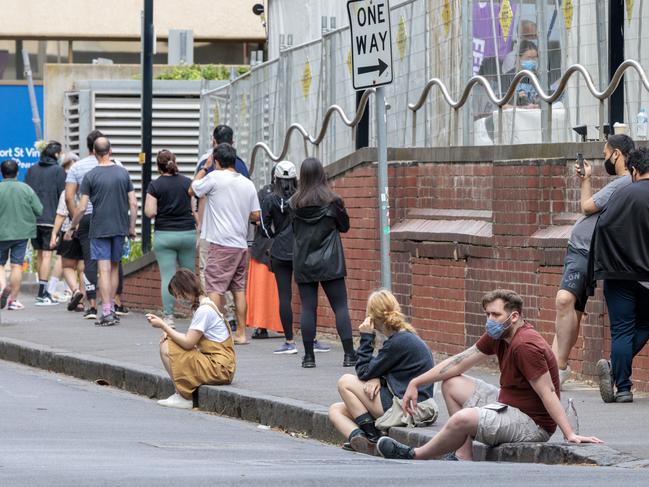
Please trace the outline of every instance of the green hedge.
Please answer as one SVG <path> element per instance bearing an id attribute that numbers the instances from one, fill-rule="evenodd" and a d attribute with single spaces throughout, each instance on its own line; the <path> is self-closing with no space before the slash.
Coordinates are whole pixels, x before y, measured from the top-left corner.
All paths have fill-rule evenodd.
<path id="1" fill-rule="evenodd" d="M 157 76 L 156 79 L 163 80 L 230 80 L 230 75 L 231 67 L 224 65 L 181 65 L 170 68 L 169 70 Z M 239 77 L 249 71 L 249 67 L 245 66 L 239 66 L 234 68 Z"/>

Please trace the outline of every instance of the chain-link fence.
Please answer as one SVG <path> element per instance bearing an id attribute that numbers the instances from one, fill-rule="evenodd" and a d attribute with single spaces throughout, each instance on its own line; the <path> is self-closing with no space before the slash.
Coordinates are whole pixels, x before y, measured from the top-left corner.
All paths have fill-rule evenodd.
<path id="1" fill-rule="evenodd" d="M 601 90 L 608 85 L 607 58 L 607 2 L 596 0 L 490 0 L 408 0 L 391 4 L 394 82 L 385 88 L 388 107 L 388 145 L 392 147 L 507 144 L 573 141 L 580 139 L 573 127 L 586 125 L 588 138 L 597 138 L 601 103 L 591 94 L 583 77 L 575 73 L 551 108 L 541 98 L 532 79 L 524 78 L 515 83 L 515 74 L 524 69 L 535 74 L 541 90 L 548 94 L 555 90 L 562 75 L 571 65 L 582 64 L 590 74 L 596 87 Z M 325 111 L 333 104 L 340 106 L 351 119 L 356 109 L 355 94 L 352 86 L 350 33 L 347 27 L 323 34 L 322 39 L 281 51 L 278 59 L 253 67 L 251 73 L 233 81 L 228 87 L 204 94 L 203 132 L 207 133 L 215 123 L 226 123 L 234 128 L 238 152 L 247 160 L 255 143 L 266 142 L 275 155 L 281 152 L 286 132 L 291 124 L 298 123 L 314 138 L 319 132 Z M 299 164 L 306 154 L 319 156 L 326 165 L 354 151 L 354 131 L 335 117 L 324 140 L 317 149 L 307 144 L 297 132 L 293 133 L 286 158 Z M 512 98 L 501 110 L 490 100 L 484 87 L 476 85 L 463 106 L 455 112 L 446 101 L 440 89 L 433 88 L 416 114 L 409 106 L 419 99 L 426 84 L 431 78 L 438 78 L 454 101 L 460 98 L 469 79 L 476 75 L 485 77 L 496 97 L 500 98 L 514 85 Z M 641 26 L 649 14 L 649 1 L 626 1 L 626 57 L 649 62 L 649 53 L 642 53 L 642 41 L 649 33 Z M 626 112 L 630 134 L 635 135 L 635 118 L 642 106 L 648 106 L 649 96 L 635 71 L 630 70 L 625 74 Z M 268 179 L 271 163 L 264 153 L 255 160 L 255 181 L 260 182 Z M 370 145 L 374 145 L 374 123 L 370 127 Z M 206 150 L 209 138 L 204 136 L 201 149 Z"/>

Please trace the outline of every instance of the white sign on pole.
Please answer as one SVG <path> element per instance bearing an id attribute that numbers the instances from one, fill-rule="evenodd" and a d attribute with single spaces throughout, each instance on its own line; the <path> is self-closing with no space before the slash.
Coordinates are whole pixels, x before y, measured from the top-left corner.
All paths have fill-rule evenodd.
<path id="1" fill-rule="evenodd" d="M 389 0 L 348 0 L 347 7 L 350 23 L 352 47 L 352 62 L 353 86 L 355 90 L 359 90 L 389 84 L 393 82 L 391 26 Z"/>

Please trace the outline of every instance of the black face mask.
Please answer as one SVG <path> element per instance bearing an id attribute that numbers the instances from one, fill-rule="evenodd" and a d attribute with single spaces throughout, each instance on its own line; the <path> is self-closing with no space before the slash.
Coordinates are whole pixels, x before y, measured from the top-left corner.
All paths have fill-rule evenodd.
<path id="1" fill-rule="evenodd" d="M 608 159 L 606 159 L 604 163 L 606 172 L 611 176 L 615 176 L 616 174 L 615 163 L 611 161 L 611 160 L 610 156 Z"/>

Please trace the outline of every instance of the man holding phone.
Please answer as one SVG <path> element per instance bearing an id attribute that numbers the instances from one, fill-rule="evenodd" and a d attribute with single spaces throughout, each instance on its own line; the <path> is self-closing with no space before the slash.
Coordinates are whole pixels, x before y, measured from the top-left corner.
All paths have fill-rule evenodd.
<path id="1" fill-rule="evenodd" d="M 575 166 L 576 174 L 580 179 L 582 216 L 576 222 L 571 233 L 564 261 L 564 271 L 555 303 L 556 308 L 555 335 L 552 347 L 557 359 L 561 386 L 571 376 L 571 370 L 568 364 L 569 355 L 579 336 L 580 323 L 584 312 L 587 300 L 587 283 L 588 257 L 592 236 L 600 212 L 604 210 L 615 191 L 631 183 L 626 167 L 626 160 L 629 154 L 635 148 L 633 140 L 623 133 L 610 136 L 604 147 L 603 154 L 607 173 L 612 176 L 623 176 L 612 181 L 593 195 L 591 180 L 592 168 L 589 162 L 578 156 Z M 597 371 L 603 373 L 607 371 Z"/>
<path id="2" fill-rule="evenodd" d="M 473 439 L 491 446 L 515 442 L 546 442 L 559 426 L 567 441 L 573 443 L 602 443 L 598 438 L 579 436 L 572 428 L 560 401 L 558 371 L 554 355 L 542 336 L 522 317 L 523 300 L 516 292 L 508 290 L 495 290 L 483 296 L 482 305 L 486 315 L 485 332 L 475 345 L 460 353 L 443 361 L 429 371 L 411 380 L 403 397 L 403 406 L 406 413 L 413 414 L 416 408 L 419 387 L 442 381 L 442 392 L 450 418 L 439 433 L 425 445 L 414 449 L 385 436 L 378 440 L 377 449 L 383 457 L 398 459 L 424 459 L 473 460 Z M 463 375 L 468 369 L 485 363 L 491 355 L 496 355 L 501 373 L 500 389 L 479 379 Z"/>

